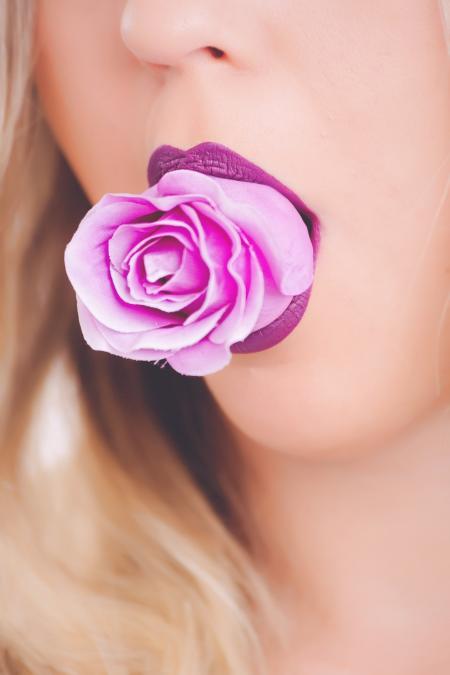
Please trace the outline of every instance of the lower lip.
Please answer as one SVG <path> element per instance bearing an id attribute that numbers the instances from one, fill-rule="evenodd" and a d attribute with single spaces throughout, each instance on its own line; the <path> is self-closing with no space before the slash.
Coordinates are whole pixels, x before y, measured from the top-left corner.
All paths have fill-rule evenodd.
<path id="1" fill-rule="evenodd" d="M 261 183 L 274 188 L 291 202 L 300 214 L 309 231 L 313 250 L 313 261 L 315 270 L 320 241 L 320 221 L 317 215 L 311 211 L 296 193 L 255 164 L 221 144 L 206 141 L 185 151 L 168 145 L 159 146 L 152 154 L 149 160 L 147 172 L 149 186 L 155 185 L 166 172 L 181 169 L 188 169 L 215 176 L 247 182 Z M 266 326 L 251 334 L 242 341 L 233 344 L 230 348 L 233 353 L 248 353 L 261 351 L 269 348 L 282 341 L 300 322 L 306 310 L 312 290 L 312 284 L 305 292 L 294 297 L 285 311 L 276 319 Z"/>

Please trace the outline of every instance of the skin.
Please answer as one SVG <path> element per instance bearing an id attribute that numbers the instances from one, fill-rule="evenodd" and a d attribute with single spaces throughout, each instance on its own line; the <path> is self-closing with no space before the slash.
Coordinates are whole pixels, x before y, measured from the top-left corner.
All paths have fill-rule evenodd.
<path id="1" fill-rule="evenodd" d="M 450 504 L 450 225 L 448 182 L 450 162 L 450 97 L 448 56 L 437 0 L 315 0 L 95 0 L 38 0 L 36 82 L 46 116 L 59 145 L 93 204 L 106 192 L 141 192 L 147 188 L 145 173 L 149 154 L 163 142 L 186 149 L 207 140 L 226 144 L 293 188 L 322 219 L 322 238 L 312 296 L 304 318 L 294 332 L 280 344 L 264 352 L 234 356 L 229 367 L 204 379 L 233 429 L 242 459 L 249 516 L 262 536 L 260 563 L 276 591 L 287 623 L 285 649 L 274 645 L 262 626 L 270 672 L 285 675 L 425 675 L 444 675 L 450 671 L 450 574 L 450 540 L 446 517 Z M 223 50 L 223 58 L 215 58 L 208 46 Z"/>

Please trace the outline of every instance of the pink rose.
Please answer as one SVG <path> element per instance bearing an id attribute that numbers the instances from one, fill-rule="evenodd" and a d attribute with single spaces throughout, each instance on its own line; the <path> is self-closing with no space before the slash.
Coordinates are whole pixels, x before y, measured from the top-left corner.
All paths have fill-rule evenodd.
<path id="1" fill-rule="evenodd" d="M 306 225 L 290 201 L 273 188 L 265 185 L 209 176 L 192 170 L 181 169 L 167 172 L 157 183 L 140 194 L 118 193 L 105 195 L 87 212 L 66 248 L 64 258 L 67 275 L 76 293 L 79 320 L 84 338 L 91 348 L 136 360 L 157 361 L 164 359 L 180 374 L 202 376 L 216 371 L 227 365 L 231 358 L 230 346 L 270 323 L 284 312 L 294 297 L 307 289 L 313 281 L 313 255 L 311 242 Z"/>

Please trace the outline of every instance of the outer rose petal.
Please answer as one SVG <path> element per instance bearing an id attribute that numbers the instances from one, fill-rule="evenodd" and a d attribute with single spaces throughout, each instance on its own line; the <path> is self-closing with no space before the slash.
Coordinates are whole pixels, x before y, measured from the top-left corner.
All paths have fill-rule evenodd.
<path id="1" fill-rule="evenodd" d="M 129 358 L 137 358 L 140 360 L 156 361 L 167 357 L 168 352 L 164 350 L 139 350 L 139 356 L 126 355 L 119 351 L 115 350 L 102 334 L 99 329 L 99 324 L 82 302 L 77 295 L 77 310 L 81 329 L 84 339 L 91 348 L 98 351 L 104 351 L 119 356 L 125 356 Z"/>
<path id="2" fill-rule="evenodd" d="M 194 344 L 203 339 L 218 323 L 226 308 L 220 308 L 219 310 L 188 326 L 181 324 L 151 331 L 151 330 L 132 333 L 117 332 L 108 328 L 97 322 L 98 330 L 112 347 L 125 355 L 138 349 L 151 349 L 168 351 L 181 349 Z"/>
<path id="3" fill-rule="evenodd" d="M 206 339 L 194 345 L 183 349 L 167 357 L 168 363 L 177 371 L 181 374 L 199 376 L 207 375 L 221 369 L 229 364 L 232 355 L 229 349 L 226 345 L 213 343 Z"/>
<path id="4" fill-rule="evenodd" d="M 281 294 L 273 281 L 269 275 L 264 275 L 263 278 L 264 297 L 260 312 L 254 325 L 247 335 L 270 324 L 283 314 L 290 304 L 293 296 Z"/>

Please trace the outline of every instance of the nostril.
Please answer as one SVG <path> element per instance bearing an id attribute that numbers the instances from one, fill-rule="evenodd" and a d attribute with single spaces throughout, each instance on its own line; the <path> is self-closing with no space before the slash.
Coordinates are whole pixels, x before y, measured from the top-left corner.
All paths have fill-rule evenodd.
<path id="1" fill-rule="evenodd" d="M 222 50 L 218 48 L 211 46 L 206 47 L 206 48 L 214 58 L 219 59 L 225 56 L 225 52 Z"/>

